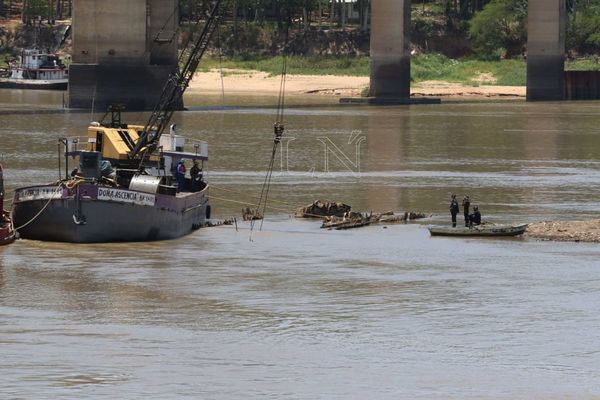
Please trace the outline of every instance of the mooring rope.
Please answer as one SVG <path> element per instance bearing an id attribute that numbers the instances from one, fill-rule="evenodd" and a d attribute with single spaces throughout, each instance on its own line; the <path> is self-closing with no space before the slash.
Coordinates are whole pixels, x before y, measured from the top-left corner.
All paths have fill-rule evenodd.
<path id="1" fill-rule="evenodd" d="M 29 225 L 37 219 L 46 209 L 50 204 L 52 200 L 55 200 L 57 194 L 61 194 L 63 185 L 62 181 L 57 188 L 57 189 L 48 200 L 46 203 L 38 213 L 27 222 L 24 224 L 20 226 L 15 228 L 14 225 L 14 214 L 13 216 L 14 209 L 14 205 L 11 211 L 11 224 L 13 231 L 17 231 Z"/>

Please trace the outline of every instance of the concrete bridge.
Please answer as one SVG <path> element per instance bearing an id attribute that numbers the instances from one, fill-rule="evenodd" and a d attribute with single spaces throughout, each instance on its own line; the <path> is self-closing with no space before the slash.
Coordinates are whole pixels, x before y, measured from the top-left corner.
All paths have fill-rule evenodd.
<path id="1" fill-rule="evenodd" d="M 410 52 L 411 0 L 372 0 L 371 21 L 371 94 L 375 101 L 406 103 L 410 96 Z M 566 12 L 565 0 L 529 0 L 528 5 L 527 82 L 527 99 L 531 101 L 540 100 L 564 100 L 564 67 Z"/>
<path id="2" fill-rule="evenodd" d="M 178 0 L 73 0 L 73 62 L 70 67 L 69 92 L 69 108 L 93 108 L 104 111 L 110 103 L 124 104 L 128 110 L 153 109 L 169 75 L 176 66 L 177 60 Z"/>
<path id="3" fill-rule="evenodd" d="M 73 0 L 73 63 L 70 69 L 69 96 L 69 106 L 75 108 L 93 108 L 104 111 L 109 103 L 124 103 L 129 110 L 152 109 L 169 74 L 176 66 L 177 54 L 178 0 L 105 0 L 101 2 L 94 0 Z M 372 0 L 371 27 L 371 90 L 375 101 L 406 103 L 410 101 L 410 32 L 411 0 Z M 565 0 L 529 0 L 527 86 L 527 100 L 562 100 L 564 96 L 564 63 L 566 8 Z"/>

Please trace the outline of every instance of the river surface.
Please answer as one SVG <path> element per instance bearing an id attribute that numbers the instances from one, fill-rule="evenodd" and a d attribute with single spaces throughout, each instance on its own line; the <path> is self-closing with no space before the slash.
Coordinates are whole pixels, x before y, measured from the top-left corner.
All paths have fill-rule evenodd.
<path id="1" fill-rule="evenodd" d="M 322 98 L 292 98 L 285 114 L 286 137 L 276 159 L 266 220 L 250 234 L 248 224 L 204 229 L 178 240 L 154 243 L 82 245 L 21 241 L 0 250 L 0 399 L 98 398 L 223 399 L 598 399 L 600 387 L 600 245 L 544 242 L 529 239 L 477 240 L 431 238 L 422 224 L 375 226 L 344 232 L 319 230 L 319 222 L 289 218 L 293 208 L 322 198 L 350 203 L 355 210 L 433 212 L 427 223 L 448 224 L 449 196 L 469 194 L 488 222 L 533 222 L 543 220 L 600 218 L 600 102 L 526 104 L 522 102 L 449 103 L 441 105 L 384 107 L 340 106 Z M 242 206 L 255 203 L 261 189 L 272 148 L 273 98 L 227 98 L 228 107 L 219 107 L 220 99 L 188 98 L 189 111 L 174 116 L 181 132 L 210 143 L 209 177 L 214 217 L 239 216 Z M 56 180 L 58 137 L 84 134 L 89 121 L 102 116 L 61 110 L 62 94 L 1 90 L 0 95 L 0 149 L 7 188 Z M 129 122 L 145 123 L 143 114 L 127 114 Z"/>

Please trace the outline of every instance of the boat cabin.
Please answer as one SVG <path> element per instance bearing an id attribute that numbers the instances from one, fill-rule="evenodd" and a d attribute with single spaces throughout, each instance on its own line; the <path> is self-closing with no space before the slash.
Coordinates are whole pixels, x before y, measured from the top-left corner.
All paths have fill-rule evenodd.
<path id="1" fill-rule="evenodd" d="M 138 141 L 142 135 L 144 127 L 140 125 L 128 125 L 120 122 L 120 114 L 115 111 L 111 122 L 107 123 L 92 122 L 88 128 L 87 137 L 71 138 L 62 139 L 68 164 L 68 157 L 79 157 L 78 176 L 89 181 L 99 181 L 106 177 L 122 187 L 140 191 L 157 190 L 157 193 L 176 194 L 175 182 L 177 177 L 176 166 L 182 160 L 192 162 L 199 161 L 204 168 L 204 161 L 208 161 L 208 143 L 201 141 L 189 141 L 183 136 L 175 134 L 175 125 L 171 126 L 170 133 L 162 135 L 154 152 L 146 161 L 140 174 L 140 156 L 132 156 Z M 193 177 L 189 176 L 186 180 L 185 187 L 194 192 L 197 186 L 191 183 Z M 144 153 L 146 149 L 142 148 L 140 153 Z"/>
<path id="2" fill-rule="evenodd" d="M 87 145 L 86 151 L 96 151 L 102 153 L 102 158 L 109 161 L 117 166 L 121 164 L 130 164 L 132 152 L 143 131 L 144 127 L 140 125 L 116 124 L 104 125 L 94 121 L 88 128 Z M 191 147 L 194 151 L 186 151 L 187 140 L 184 136 L 176 135 L 173 126 L 170 133 L 161 136 L 159 140 L 159 146 L 156 153 L 149 160 L 162 170 L 169 171 L 182 159 L 193 161 L 197 160 L 204 161 L 208 160 L 208 143 L 201 141 L 191 141 Z"/>
<path id="3" fill-rule="evenodd" d="M 26 49 L 22 51 L 19 65 L 11 68 L 11 78 L 16 79 L 52 80 L 68 79 L 68 68 L 65 66 L 57 55 L 49 53 L 43 53 L 36 49 Z"/>

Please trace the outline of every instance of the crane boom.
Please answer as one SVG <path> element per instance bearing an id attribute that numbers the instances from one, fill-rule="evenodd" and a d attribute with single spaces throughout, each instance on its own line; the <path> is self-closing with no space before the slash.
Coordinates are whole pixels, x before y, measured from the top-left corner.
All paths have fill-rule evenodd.
<path id="1" fill-rule="evenodd" d="M 155 149 L 163 132 L 168 125 L 175 110 L 175 106 L 180 100 L 188 86 L 198 66 L 200 61 L 207 49 L 214 32 L 218 24 L 218 13 L 221 0 L 216 0 L 207 17 L 205 23 L 199 36 L 194 39 L 193 33 L 187 40 L 178 58 L 177 65 L 181 68 L 174 71 L 169 77 L 163 88 L 162 93 L 131 154 L 132 159 L 144 150 L 138 168 L 142 168 L 145 161 Z"/>

